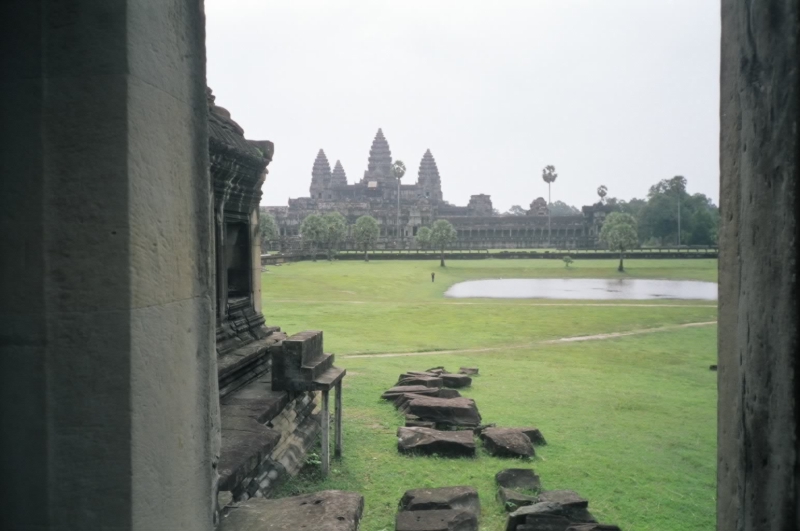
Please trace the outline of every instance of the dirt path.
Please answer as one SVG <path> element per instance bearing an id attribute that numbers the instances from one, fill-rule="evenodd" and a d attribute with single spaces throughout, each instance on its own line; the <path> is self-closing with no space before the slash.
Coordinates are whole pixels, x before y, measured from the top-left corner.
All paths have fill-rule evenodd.
<path id="1" fill-rule="evenodd" d="M 655 333 L 693 327 L 716 325 L 718 321 L 707 321 L 660 327 L 585 336 L 574 336 L 547 340 L 543 340 L 517 345 L 457 350 L 424 351 L 416 352 L 352 355 L 338 356 L 342 358 L 372 358 L 418 356 L 425 356 L 447 354 L 477 354 L 503 350 L 528 348 L 533 346 L 540 345 L 587 341 L 603 340 L 621 337 Z"/>

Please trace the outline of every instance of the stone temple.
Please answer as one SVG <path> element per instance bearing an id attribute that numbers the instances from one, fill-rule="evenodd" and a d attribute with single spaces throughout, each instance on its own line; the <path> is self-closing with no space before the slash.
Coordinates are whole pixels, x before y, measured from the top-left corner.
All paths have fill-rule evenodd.
<path id="1" fill-rule="evenodd" d="M 431 150 L 427 150 L 420 160 L 415 184 L 398 184 L 392 173 L 393 160 L 391 150 L 383 131 L 379 128 L 370 148 L 366 170 L 358 182 L 349 185 L 343 165 L 337 160 L 332 169 L 325 152 L 320 148 L 312 167 L 309 196 L 289 200 L 288 207 L 272 206 L 266 209 L 275 216 L 282 239 L 292 241 L 300 238 L 300 227 L 304 218 L 313 213 L 340 212 L 352 226 L 359 216 L 367 214 L 377 219 L 381 227 L 378 248 L 414 248 L 418 229 L 442 218 L 452 223 L 458 234 L 457 246 L 463 248 L 533 248 L 553 245 L 563 248 L 582 248 L 595 246 L 607 207 L 599 204 L 584 207 L 581 215 L 552 217 L 548 239 L 548 203 L 541 197 L 533 199 L 524 217 L 495 214 L 490 196 L 485 194 L 472 195 L 467 206 L 456 206 L 444 200 L 440 173 Z M 351 242 L 343 244 L 345 248 L 352 246 Z"/>

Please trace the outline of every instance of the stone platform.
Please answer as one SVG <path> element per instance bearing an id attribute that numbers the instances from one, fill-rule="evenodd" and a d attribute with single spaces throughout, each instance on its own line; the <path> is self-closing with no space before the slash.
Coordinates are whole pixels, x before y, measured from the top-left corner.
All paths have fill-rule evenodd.
<path id="1" fill-rule="evenodd" d="M 351 492 L 330 490 L 305 495 L 278 499 L 270 499 L 256 498 L 230 508 L 222 518 L 218 531 L 357 531 L 364 507 L 364 499 L 360 494 Z"/>

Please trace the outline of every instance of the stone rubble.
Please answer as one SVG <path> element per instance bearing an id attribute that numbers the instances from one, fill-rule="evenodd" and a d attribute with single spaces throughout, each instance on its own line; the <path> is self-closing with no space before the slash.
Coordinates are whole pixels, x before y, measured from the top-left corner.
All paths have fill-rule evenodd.
<path id="1" fill-rule="evenodd" d="M 395 531 L 478 531 L 478 518 L 480 514 L 480 503 L 477 491 L 473 487 L 462 486 L 425 489 L 415 489 L 406 491 L 399 503 L 400 510 L 397 515 Z"/>

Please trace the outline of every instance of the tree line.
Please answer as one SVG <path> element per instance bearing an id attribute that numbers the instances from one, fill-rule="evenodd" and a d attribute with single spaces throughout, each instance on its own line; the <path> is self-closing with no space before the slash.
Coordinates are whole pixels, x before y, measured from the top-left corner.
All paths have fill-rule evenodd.
<path id="1" fill-rule="evenodd" d="M 687 179 L 681 175 L 668 179 L 664 179 L 650 187 L 646 199 L 634 198 L 628 201 L 607 196 L 609 190 L 603 184 L 598 188 L 599 204 L 611 207 L 611 211 L 630 214 L 636 222 L 637 244 L 646 247 L 655 247 L 677 245 L 717 245 L 719 210 L 710 198 L 701 193 L 689 194 L 687 190 Z M 550 214 L 554 217 L 577 215 L 582 214 L 579 209 L 560 201 L 549 203 Z M 519 205 L 514 205 L 502 215 L 515 216 L 526 215 L 527 211 Z"/>
<path id="2" fill-rule="evenodd" d="M 301 238 L 311 252 L 314 262 L 319 250 L 325 250 L 329 261 L 333 258 L 339 244 L 347 238 L 348 225 L 344 216 L 336 211 L 324 214 L 311 214 L 304 219 L 300 227 Z M 432 248 L 440 250 L 440 266 L 445 267 L 444 254 L 445 247 L 457 239 L 457 232 L 448 220 L 436 220 L 431 227 L 420 227 L 414 240 L 423 248 Z M 361 215 L 352 226 L 352 237 L 358 248 L 364 250 L 364 260 L 369 262 L 369 250 L 374 248 L 380 235 L 380 226 L 377 220 L 369 215 Z M 261 210 L 259 220 L 262 247 L 268 245 L 270 241 L 279 238 L 278 228 L 273 215 Z"/>

